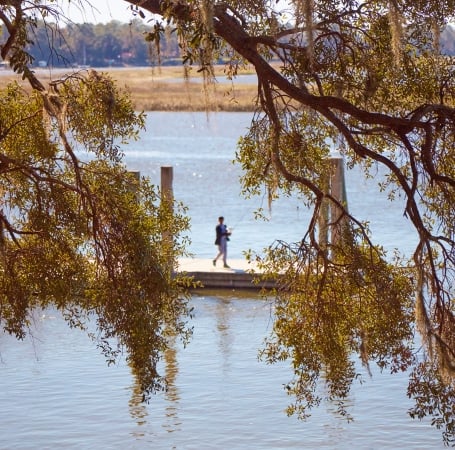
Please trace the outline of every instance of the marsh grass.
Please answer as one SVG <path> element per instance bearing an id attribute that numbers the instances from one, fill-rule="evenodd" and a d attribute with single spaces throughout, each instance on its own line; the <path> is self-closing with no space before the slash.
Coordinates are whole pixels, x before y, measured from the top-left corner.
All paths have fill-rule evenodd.
<path id="1" fill-rule="evenodd" d="M 181 110 L 192 111 L 212 110 L 219 111 L 248 111 L 253 110 L 257 91 L 257 84 L 242 84 L 227 80 L 222 82 L 218 81 L 205 88 L 202 75 L 193 70 L 190 74 L 190 79 L 185 79 L 183 67 L 162 67 L 160 68 L 139 68 L 107 71 L 117 82 L 120 87 L 125 87 L 131 94 L 136 109 L 148 111 L 156 110 L 163 111 L 177 111 Z M 221 78 L 225 75 L 220 67 L 215 74 Z"/>
<path id="2" fill-rule="evenodd" d="M 193 70 L 189 79 L 185 79 L 183 68 L 179 66 L 167 66 L 165 67 L 104 68 L 96 70 L 110 75 L 117 83 L 119 87 L 129 91 L 136 110 L 151 111 L 250 111 L 254 109 L 257 92 L 257 84 L 249 84 L 239 83 L 235 80 L 225 80 L 223 66 L 216 67 L 215 73 L 218 78 L 216 82 L 205 88 L 201 74 Z M 55 79 L 64 76 L 69 70 L 58 69 L 51 71 L 44 69 L 36 69 L 36 73 L 45 86 L 51 77 Z M 16 74 L 9 70 L 0 71 L 0 88 L 5 87 L 8 82 L 15 80 L 27 89 L 27 84 Z M 244 71 L 241 74 L 247 74 L 252 72 Z"/>

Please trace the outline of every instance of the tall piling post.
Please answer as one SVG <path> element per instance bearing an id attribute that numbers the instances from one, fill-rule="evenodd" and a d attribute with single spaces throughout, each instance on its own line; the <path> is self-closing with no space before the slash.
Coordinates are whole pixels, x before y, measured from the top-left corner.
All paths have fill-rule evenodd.
<path id="1" fill-rule="evenodd" d="M 324 198 L 320 207 L 318 222 L 319 229 L 318 236 L 319 245 L 326 253 L 329 242 L 329 214 L 330 208 L 328 199 Z M 328 195 L 330 191 L 330 175 L 326 175 L 322 180 L 323 184 L 322 189 L 325 195 Z"/>
<path id="2" fill-rule="evenodd" d="M 173 233 L 172 229 L 173 215 L 173 204 L 174 200 L 173 191 L 173 166 L 161 166 L 161 210 L 167 220 L 165 222 L 171 224 L 162 233 L 162 243 L 165 254 L 167 258 L 168 268 L 169 273 L 171 274 L 173 270 Z"/>
<path id="3" fill-rule="evenodd" d="M 347 199 L 345 183 L 343 159 L 340 155 L 335 157 L 331 157 L 330 161 L 331 167 L 331 171 L 330 192 L 333 198 L 335 199 L 347 209 Z M 345 217 L 342 217 L 343 213 L 342 209 L 337 206 L 332 202 L 330 210 L 330 221 L 332 225 L 331 230 L 331 241 L 333 245 L 336 245 L 340 240 L 345 221 Z"/>
<path id="4" fill-rule="evenodd" d="M 328 244 L 335 245 L 339 242 L 345 219 L 342 216 L 343 212 L 341 208 L 337 206 L 334 202 L 324 198 L 319 217 L 319 243 L 321 247 L 326 248 Z M 328 161 L 329 167 L 329 172 L 323 187 L 325 194 L 330 195 L 347 209 L 347 200 L 344 171 L 343 157 L 340 155 L 330 157 Z"/>

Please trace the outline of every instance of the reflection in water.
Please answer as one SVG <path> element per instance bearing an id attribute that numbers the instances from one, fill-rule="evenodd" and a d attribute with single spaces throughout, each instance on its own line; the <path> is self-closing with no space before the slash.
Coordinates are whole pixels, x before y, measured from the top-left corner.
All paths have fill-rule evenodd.
<path id="1" fill-rule="evenodd" d="M 160 369 L 167 378 L 169 391 L 157 393 L 148 404 L 143 404 L 139 386 L 134 384 L 131 371 L 123 359 L 118 365 L 108 367 L 85 334 L 77 330 L 70 330 L 58 314 L 51 320 L 47 313 L 34 335 L 37 347 L 0 334 L 0 350 L 3 361 L 0 365 L 0 449 L 35 450 L 39 448 L 90 449 L 196 449 L 201 450 L 258 448 L 262 449 L 367 450 L 414 450 L 443 449 L 440 433 L 424 421 L 411 421 L 406 413 L 409 402 L 406 396 L 407 374 L 393 376 L 373 371 L 374 378 L 354 387 L 351 397 L 354 422 L 348 423 L 337 415 L 329 403 L 313 411 L 312 417 L 306 423 L 285 415 L 284 410 L 290 401 L 281 385 L 292 377 L 292 368 L 284 362 L 270 366 L 258 362 L 257 353 L 272 325 L 270 302 L 249 295 L 244 297 L 238 292 L 228 295 L 210 295 L 205 291 L 203 297 L 193 297 L 191 305 L 194 309 L 194 333 L 190 344 L 184 348 L 178 340 L 163 357 Z"/>
<path id="2" fill-rule="evenodd" d="M 177 353 L 175 339 L 170 344 L 170 348 L 164 353 L 165 371 L 166 384 L 167 388 L 164 397 L 166 401 L 164 421 L 162 427 L 170 433 L 176 431 L 180 431 L 181 422 L 178 417 L 178 403 L 180 398 L 178 389 L 176 385 L 176 380 L 178 372 Z M 138 427 L 142 427 L 147 424 L 148 409 L 150 406 L 143 402 L 143 395 L 139 384 L 136 380 L 132 388 L 132 394 L 129 403 L 129 409 L 131 417 L 135 420 Z M 137 438 L 145 436 L 148 432 L 138 429 L 131 434 Z M 153 399 L 151 404 L 153 409 Z"/>
<path id="3" fill-rule="evenodd" d="M 222 361 L 223 373 L 227 373 L 230 368 L 230 358 L 233 341 L 233 337 L 230 328 L 229 320 L 232 314 L 232 305 L 229 297 L 220 298 L 220 299 L 215 308 L 215 312 L 217 327 L 218 332 L 219 330 L 219 343 L 220 353 L 222 356 Z"/>
<path id="4" fill-rule="evenodd" d="M 141 437 L 145 435 L 145 431 L 140 428 L 147 424 L 146 418 L 148 415 L 147 408 L 143 401 L 143 396 L 140 385 L 135 377 L 135 382 L 131 389 L 132 391 L 131 398 L 129 402 L 129 410 L 131 417 L 135 420 L 138 427 L 135 430 L 132 435 L 137 438 Z"/>
<path id="5" fill-rule="evenodd" d="M 165 365 L 165 373 L 167 384 L 167 388 L 165 396 L 166 402 L 165 415 L 166 413 L 166 420 L 163 426 L 169 433 L 176 431 L 180 431 L 181 422 L 178 417 L 178 406 L 180 398 L 176 382 L 178 371 L 177 354 L 175 342 L 172 342 L 164 355 Z"/>

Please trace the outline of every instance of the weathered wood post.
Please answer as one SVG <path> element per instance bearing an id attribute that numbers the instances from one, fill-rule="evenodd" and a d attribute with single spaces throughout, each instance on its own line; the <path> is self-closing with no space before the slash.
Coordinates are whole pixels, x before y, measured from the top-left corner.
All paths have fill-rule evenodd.
<path id="1" fill-rule="evenodd" d="M 341 236 L 340 234 L 343 228 L 344 218 L 342 218 L 343 211 L 331 201 L 324 200 L 321 209 L 319 219 L 319 243 L 324 249 L 329 244 L 336 245 L 339 241 Z M 328 161 L 329 167 L 329 173 L 323 187 L 325 193 L 329 194 L 347 208 L 347 199 L 345 183 L 343 159 L 341 155 L 330 156 Z"/>
<path id="2" fill-rule="evenodd" d="M 319 230 L 318 239 L 320 247 L 326 252 L 327 247 L 329 242 L 329 214 L 330 208 L 328 199 L 324 198 L 322 202 L 321 208 L 319 212 L 319 216 L 318 220 Z M 325 195 L 330 192 L 330 176 L 324 176 L 322 181 L 323 183 L 322 189 Z"/>
<path id="3" fill-rule="evenodd" d="M 345 183 L 343 159 L 341 155 L 330 158 L 331 167 L 330 194 L 337 200 L 347 209 L 347 199 Z M 342 217 L 343 211 L 332 202 L 330 210 L 330 221 L 332 225 L 331 230 L 331 241 L 334 246 L 339 242 L 344 225 L 346 221 L 344 217 Z"/>
<path id="4" fill-rule="evenodd" d="M 168 270 L 172 273 L 173 267 L 173 237 L 172 233 L 173 203 L 174 199 L 173 194 L 173 166 L 161 166 L 161 210 L 167 218 L 166 223 L 171 224 L 167 229 L 162 232 L 162 245 L 169 264 Z"/>

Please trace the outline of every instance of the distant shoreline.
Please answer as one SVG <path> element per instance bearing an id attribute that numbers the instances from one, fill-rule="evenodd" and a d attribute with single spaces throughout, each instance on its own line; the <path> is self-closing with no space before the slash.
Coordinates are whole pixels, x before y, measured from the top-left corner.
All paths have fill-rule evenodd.
<path id="1" fill-rule="evenodd" d="M 166 66 L 162 67 L 94 68 L 98 72 L 106 73 L 114 79 L 120 88 L 125 89 L 130 93 L 135 109 L 145 111 L 218 111 L 249 112 L 254 110 L 257 93 L 257 82 L 248 83 L 226 80 L 223 66 L 216 66 L 215 74 L 223 81 L 217 81 L 205 90 L 201 74 L 194 69 L 190 72 L 190 79 L 185 80 L 183 66 Z M 36 68 L 35 72 L 40 80 L 46 85 L 51 78 L 55 79 L 66 73 L 82 71 L 82 69 L 60 69 Z M 16 81 L 26 89 L 28 89 L 27 83 L 11 70 L 5 69 L 0 71 L 0 88 L 5 87 L 9 82 Z M 243 71 L 242 75 L 254 73 L 251 71 Z"/>

